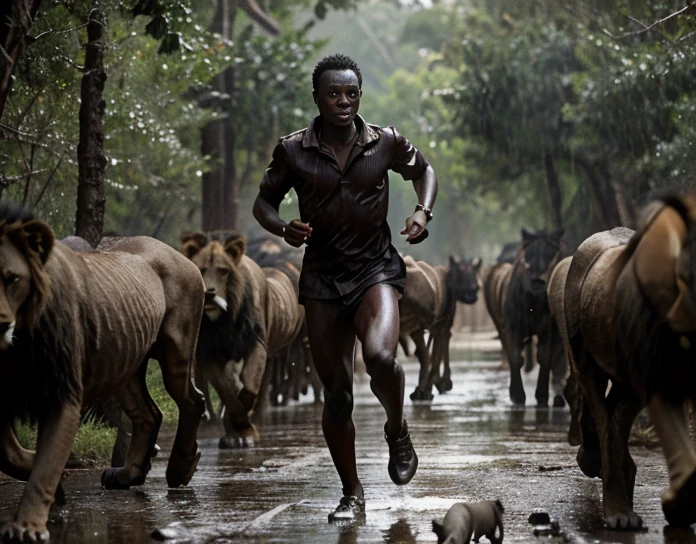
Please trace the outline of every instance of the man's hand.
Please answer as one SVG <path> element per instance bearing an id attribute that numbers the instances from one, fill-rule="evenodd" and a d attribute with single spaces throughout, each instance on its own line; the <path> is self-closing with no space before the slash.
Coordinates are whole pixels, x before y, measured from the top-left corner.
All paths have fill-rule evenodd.
<path id="1" fill-rule="evenodd" d="M 411 216 L 406 219 L 406 225 L 404 230 L 399 233 L 403 235 L 407 235 L 406 241 L 407 243 L 416 244 L 420 243 L 428 237 L 429 233 L 425 226 L 427 223 L 427 218 L 425 214 L 422 210 L 416 210 Z"/>
<path id="2" fill-rule="evenodd" d="M 284 240 L 293 247 L 300 247 L 311 237 L 312 229 L 308 223 L 302 223 L 300 220 L 294 219 L 284 228 L 283 235 Z"/>

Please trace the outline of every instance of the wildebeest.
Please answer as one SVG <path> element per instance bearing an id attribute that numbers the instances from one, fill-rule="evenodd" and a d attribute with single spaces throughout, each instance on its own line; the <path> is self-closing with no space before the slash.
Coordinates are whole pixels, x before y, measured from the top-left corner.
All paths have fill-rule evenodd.
<path id="1" fill-rule="evenodd" d="M 294 341 L 301 332 L 304 321 L 304 311 L 297 301 L 295 289 L 285 273 L 271 268 L 261 268 L 245 254 L 247 240 L 239 234 L 228 235 L 222 242 L 199 232 L 181 234 L 181 252 L 194 262 L 202 274 L 206 289 L 206 301 L 197 352 L 196 381 L 204 382 L 209 380 L 220 396 L 225 408 L 223 420 L 225 434 L 220 440 L 220 447 L 246 447 L 255 445 L 260 435 L 250 417 L 262 388 L 268 357 Z"/>
<path id="2" fill-rule="evenodd" d="M 436 385 L 440 393 L 451 390 L 452 386 L 449 363 L 449 344 L 457 301 L 467 304 L 475 303 L 478 295 L 479 285 L 477 274 L 481 264 L 478 258 L 467 261 L 459 261 L 450 255 L 448 265 L 433 267 L 423 261 L 416 261 L 407 255 L 404 259 L 406 266 L 406 282 L 403 295 L 399 303 L 400 319 L 400 337 L 409 336 L 414 340 L 420 365 L 419 381 L 417 387 L 409 397 L 413 400 L 432 400 L 432 386 Z M 432 355 L 428 349 L 424 336 L 426 330 L 429 331 L 432 343 Z M 440 378 L 440 361 L 444 361 L 444 370 Z"/>
<path id="3" fill-rule="evenodd" d="M 1 528 L 0 538 L 21 541 L 47 540 L 46 520 L 79 426 L 82 407 L 113 394 L 133 422 L 133 435 L 124 466 L 107 469 L 101 474 L 103 487 L 123 489 L 144 483 L 163 416 L 146 389 L 145 374 L 149 357 L 159 360 L 167 390 L 179 407 L 179 424 L 165 475 L 170 488 L 188 484 L 200 458 L 195 435 L 204 408 L 202 395 L 194 386 L 192 378 L 196 342 L 204 301 L 204 284 L 196 267 L 167 245 L 148 237 L 119 238 L 100 245 L 95 252 L 78 253 L 56 240 L 50 227 L 20 208 L 0 207 L 0 272 L 6 281 L 0 283 L 0 352 L 4 385 L 0 398 L 0 470 L 27 483 L 15 517 Z M 24 449 L 17 440 L 13 424 L 16 418 L 39 423 L 36 453 Z"/>
<path id="4" fill-rule="evenodd" d="M 587 476 L 602 478 L 604 519 L 611 528 L 638 529 L 643 520 L 632 510 L 636 468 L 628 449 L 629 432 L 636 414 L 647 404 L 667 461 L 670 488 L 662 495 L 662 508 L 668 523 L 684 527 L 696 522 L 696 452 L 689 438 L 684 405 L 696 397 L 696 369 L 694 365 L 696 336 L 696 195 L 681 197 L 669 196 L 647 206 L 636 231 L 620 228 L 595 234 L 581 244 L 564 273 L 555 274 L 549 289 L 553 310 L 565 337 L 576 386 L 566 390 L 574 421 L 581 431 L 581 444 L 577 456 L 578 465 Z"/>
<path id="5" fill-rule="evenodd" d="M 528 347 L 534 335 L 538 338 L 537 356 L 540 367 L 535 396 L 538 406 L 548 405 L 550 373 L 554 374 L 554 406 L 564 406 L 562 392 L 566 371 L 561 342 L 556 325 L 549 313 L 546 285 L 549 275 L 562 256 L 562 229 L 549 233 L 542 231 L 531 233 L 522 228 L 522 243 L 514 262 L 496 264 L 487 273 L 484 279 L 484 295 L 489 312 L 498 330 L 504 352 L 509 362 L 511 379 L 510 384 L 510 398 L 514 404 L 524 405 L 526 398 L 521 377 L 521 370 L 524 362 L 522 352 Z"/>

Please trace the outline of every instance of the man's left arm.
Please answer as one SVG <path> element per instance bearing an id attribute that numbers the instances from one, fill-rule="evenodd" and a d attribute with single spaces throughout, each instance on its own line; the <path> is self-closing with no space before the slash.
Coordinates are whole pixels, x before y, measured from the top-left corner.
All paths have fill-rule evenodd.
<path id="1" fill-rule="evenodd" d="M 428 234 L 426 226 L 433 216 L 433 209 L 437 194 L 438 186 L 438 182 L 433 168 L 428 164 L 423 174 L 420 178 L 413 180 L 413 186 L 416 192 L 418 199 L 418 203 L 412 215 L 407 218 L 406 223 L 406 228 L 400 233 L 408 235 L 405 242 L 415 244 L 419 243 L 427 238 Z"/>

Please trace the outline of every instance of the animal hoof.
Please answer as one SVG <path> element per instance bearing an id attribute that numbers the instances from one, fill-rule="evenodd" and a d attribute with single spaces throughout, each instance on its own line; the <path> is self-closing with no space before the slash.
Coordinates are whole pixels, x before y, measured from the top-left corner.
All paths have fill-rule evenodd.
<path id="1" fill-rule="evenodd" d="M 236 437 L 228 436 L 220 437 L 219 446 L 220 449 L 237 449 L 252 448 L 256 446 L 256 442 L 253 437 L 248 437 L 242 436 Z"/>
<path id="2" fill-rule="evenodd" d="M 513 404 L 519 406 L 524 406 L 526 402 L 526 396 L 524 392 L 519 393 L 517 392 L 512 392 L 511 390 L 510 394 L 510 398 Z"/>
<path id="3" fill-rule="evenodd" d="M 611 515 L 605 517 L 605 523 L 607 527 L 611 529 L 630 530 L 638 530 L 642 528 L 642 519 L 632 511 L 627 513 L 620 513 Z"/>
<path id="4" fill-rule="evenodd" d="M 597 450 L 590 450 L 581 445 L 578 451 L 576 459 L 579 467 L 585 475 L 591 478 L 597 477 L 601 478 L 601 453 Z"/>
<path id="5" fill-rule="evenodd" d="M 562 395 L 555 395 L 553 401 L 553 407 L 556 408 L 561 408 L 565 407 L 565 401 Z"/>
<path id="6" fill-rule="evenodd" d="M 681 527 L 687 527 L 696 522 L 696 471 L 694 471 L 681 488 L 675 491 L 670 489 L 662 495 L 662 507 L 665 518 L 670 526 Z"/>
<path id="7" fill-rule="evenodd" d="M 168 487 L 175 488 L 188 485 L 197 467 L 202 452 L 198 448 L 195 454 L 191 457 L 180 459 L 176 456 L 172 455 L 169 461 L 166 472 L 166 478 Z"/>
<path id="8" fill-rule="evenodd" d="M 548 397 L 544 398 L 537 398 L 537 406 L 540 407 L 548 407 Z"/>
<path id="9" fill-rule="evenodd" d="M 105 469 L 102 473 L 101 480 L 101 485 L 106 489 L 128 489 L 133 486 L 142 485 L 145 480 L 145 476 L 149 471 L 151 466 L 148 461 L 146 472 L 140 476 L 134 478 L 129 476 L 128 471 L 123 467 Z"/>
<path id="10" fill-rule="evenodd" d="M 437 390 L 441 394 L 451 391 L 453 388 L 453 383 L 451 379 L 447 378 L 448 379 L 442 378 L 435 383 Z"/>
<path id="11" fill-rule="evenodd" d="M 434 396 L 432 393 L 425 391 L 419 387 L 416 387 L 413 393 L 411 393 L 410 398 L 413 401 L 425 401 L 429 402 L 433 400 Z"/>
<path id="12" fill-rule="evenodd" d="M 49 533 L 45 526 L 34 528 L 31 527 L 36 524 L 28 523 L 14 522 L 6 522 L 0 530 L 0 540 L 3 542 L 16 542 L 20 543 L 27 542 L 49 542 Z"/>

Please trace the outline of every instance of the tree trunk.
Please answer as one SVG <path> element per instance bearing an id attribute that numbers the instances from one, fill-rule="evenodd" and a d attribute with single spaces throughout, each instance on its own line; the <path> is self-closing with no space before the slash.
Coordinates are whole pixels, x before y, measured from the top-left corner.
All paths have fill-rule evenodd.
<path id="1" fill-rule="evenodd" d="M 592 162 L 576 157 L 575 162 L 583 168 L 587 175 L 588 187 L 598 228 L 602 230 L 607 230 L 622 225 L 622 220 L 617 203 L 617 196 L 614 187 L 608 177 L 609 173 L 607 168 L 602 168 L 599 162 Z"/>
<path id="2" fill-rule="evenodd" d="M 94 4 L 88 16 L 87 27 L 88 41 L 86 45 L 85 65 L 81 86 L 81 102 L 79 115 L 80 131 L 77 153 L 78 159 L 78 183 L 75 234 L 83 238 L 96 247 L 101 238 L 103 230 L 106 200 L 105 191 L 105 175 L 107 160 L 103 150 L 104 137 L 103 126 L 103 117 L 105 106 L 103 91 L 107 75 L 103 66 L 103 54 L 105 46 L 106 28 L 106 17 Z"/>
<path id="3" fill-rule="evenodd" d="M 223 219 L 223 229 L 228 230 L 236 230 L 238 226 L 239 207 L 241 188 L 241 181 L 238 175 L 237 162 L 237 153 L 235 136 L 235 132 L 237 128 L 234 124 L 234 119 L 230 111 L 224 122 L 224 129 L 226 146 L 224 156 L 224 176 L 225 180 L 224 195 L 224 203 L 225 211 Z M 234 66 L 230 66 L 224 72 L 226 92 L 230 95 L 230 110 L 234 107 L 234 96 L 236 88 L 235 71 Z M 230 17 L 233 21 L 234 16 Z"/>
<path id="4" fill-rule="evenodd" d="M 26 43 L 26 38 L 34 21 L 42 0 L 4 0 L 0 4 L 0 121 L 2 118 L 6 103 L 11 87 L 13 69 Z M 3 132 L 0 131 L 0 138 Z"/>
<path id="5" fill-rule="evenodd" d="M 226 210 L 225 184 L 225 164 L 224 157 L 228 143 L 225 138 L 225 119 L 209 122 L 202 130 L 202 135 L 201 149 L 203 156 L 209 157 L 211 164 L 211 170 L 203 174 L 202 181 L 202 227 L 204 231 L 224 230 Z M 220 34 L 223 40 L 230 40 L 230 26 L 229 22 L 230 10 L 227 0 L 217 0 L 217 9 L 210 28 L 211 31 Z M 225 85 L 225 74 L 220 74 L 214 79 L 212 84 L 213 88 L 219 96 L 225 96 L 227 92 Z"/>
<path id="6" fill-rule="evenodd" d="M 547 186 L 550 198 L 554 222 L 554 227 L 557 229 L 563 228 L 562 205 L 562 195 L 559 181 L 555 166 L 553 157 L 550 153 L 546 152 L 544 156 L 544 160 Z"/>

